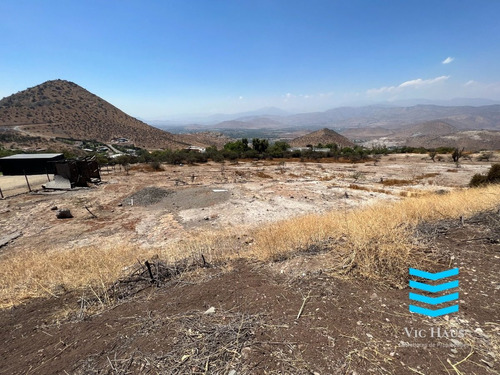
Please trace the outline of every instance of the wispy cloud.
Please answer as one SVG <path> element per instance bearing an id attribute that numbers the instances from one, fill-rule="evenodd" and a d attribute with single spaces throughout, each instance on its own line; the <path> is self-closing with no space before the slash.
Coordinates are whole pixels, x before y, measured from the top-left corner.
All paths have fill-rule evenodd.
<path id="1" fill-rule="evenodd" d="M 448 64 L 454 61 L 454 57 L 447 57 L 446 59 L 442 61 L 442 64 Z"/>
<path id="2" fill-rule="evenodd" d="M 463 84 L 463 86 L 467 91 L 464 93 L 467 95 L 474 95 L 478 97 L 482 97 L 492 99 L 500 100 L 500 82 L 485 82 L 470 80 Z"/>
<path id="3" fill-rule="evenodd" d="M 386 86 L 379 88 L 366 90 L 368 95 L 373 95 L 387 93 L 392 93 L 400 91 L 409 88 L 419 88 L 429 86 L 446 80 L 450 78 L 450 76 L 440 76 L 435 78 L 429 79 L 422 79 L 420 78 L 406 81 L 402 83 L 397 86 Z"/>
<path id="4" fill-rule="evenodd" d="M 449 79 L 450 76 L 440 76 L 432 79 L 428 79 L 424 80 L 419 78 L 414 80 L 406 81 L 399 85 L 399 88 L 410 87 L 418 87 L 431 85 Z"/>

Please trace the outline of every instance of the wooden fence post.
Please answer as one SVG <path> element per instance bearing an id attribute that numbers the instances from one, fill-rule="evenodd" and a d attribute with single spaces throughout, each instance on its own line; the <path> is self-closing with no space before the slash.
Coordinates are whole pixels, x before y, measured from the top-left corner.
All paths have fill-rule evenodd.
<path id="1" fill-rule="evenodd" d="M 29 191 L 30 192 L 32 192 L 31 187 L 29 183 L 29 181 L 25 171 L 23 170 L 27 184 Z"/>

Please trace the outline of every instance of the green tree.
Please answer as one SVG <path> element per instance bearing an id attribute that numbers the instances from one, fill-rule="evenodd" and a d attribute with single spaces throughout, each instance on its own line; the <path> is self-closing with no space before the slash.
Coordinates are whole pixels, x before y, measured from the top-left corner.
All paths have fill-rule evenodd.
<path id="1" fill-rule="evenodd" d="M 254 150 L 260 153 L 265 153 L 269 146 L 269 144 L 268 140 L 264 139 L 254 138 L 252 140 L 252 145 Z"/>
<path id="2" fill-rule="evenodd" d="M 289 144 L 283 141 L 278 141 L 268 148 L 268 150 L 267 154 L 272 157 L 281 158 L 285 156 L 285 154 L 290 147 Z"/>
<path id="3" fill-rule="evenodd" d="M 250 149 L 248 145 L 248 140 L 245 138 L 240 139 L 242 140 L 238 140 L 234 142 L 230 142 L 225 144 L 224 146 L 224 150 L 236 152 L 236 153 L 240 154 Z"/>

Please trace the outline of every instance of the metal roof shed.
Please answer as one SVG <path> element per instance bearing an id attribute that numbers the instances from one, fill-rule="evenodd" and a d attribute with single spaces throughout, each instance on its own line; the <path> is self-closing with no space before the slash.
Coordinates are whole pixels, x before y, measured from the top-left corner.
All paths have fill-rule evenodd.
<path id="1" fill-rule="evenodd" d="M 36 174 L 55 173 L 55 161 L 65 160 L 63 154 L 59 153 L 45 153 L 41 154 L 18 154 L 1 158 L 0 159 L 0 171 L 2 171 L 3 175 L 21 175 L 26 174 L 31 175 Z"/>

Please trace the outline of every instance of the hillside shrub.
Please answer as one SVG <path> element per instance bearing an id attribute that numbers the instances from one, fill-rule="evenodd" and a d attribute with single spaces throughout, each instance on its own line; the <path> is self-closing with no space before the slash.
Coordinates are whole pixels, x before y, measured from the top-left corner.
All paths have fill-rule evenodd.
<path id="1" fill-rule="evenodd" d="M 486 176 L 478 173 L 479 174 L 474 174 L 469 183 L 469 186 L 472 187 L 476 187 L 481 186 L 487 183 L 487 179 Z"/>
<path id="2" fill-rule="evenodd" d="M 487 174 L 486 175 L 480 174 L 475 174 L 471 179 L 469 183 L 469 187 L 476 187 L 488 184 L 496 184 L 500 183 L 500 164 L 498 163 L 491 166 Z"/>
<path id="3" fill-rule="evenodd" d="M 493 183 L 500 183 L 500 164 L 498 163 L 493 165 L 492 165 L 487 175 L 487 178 L 488 182 Z"/>

